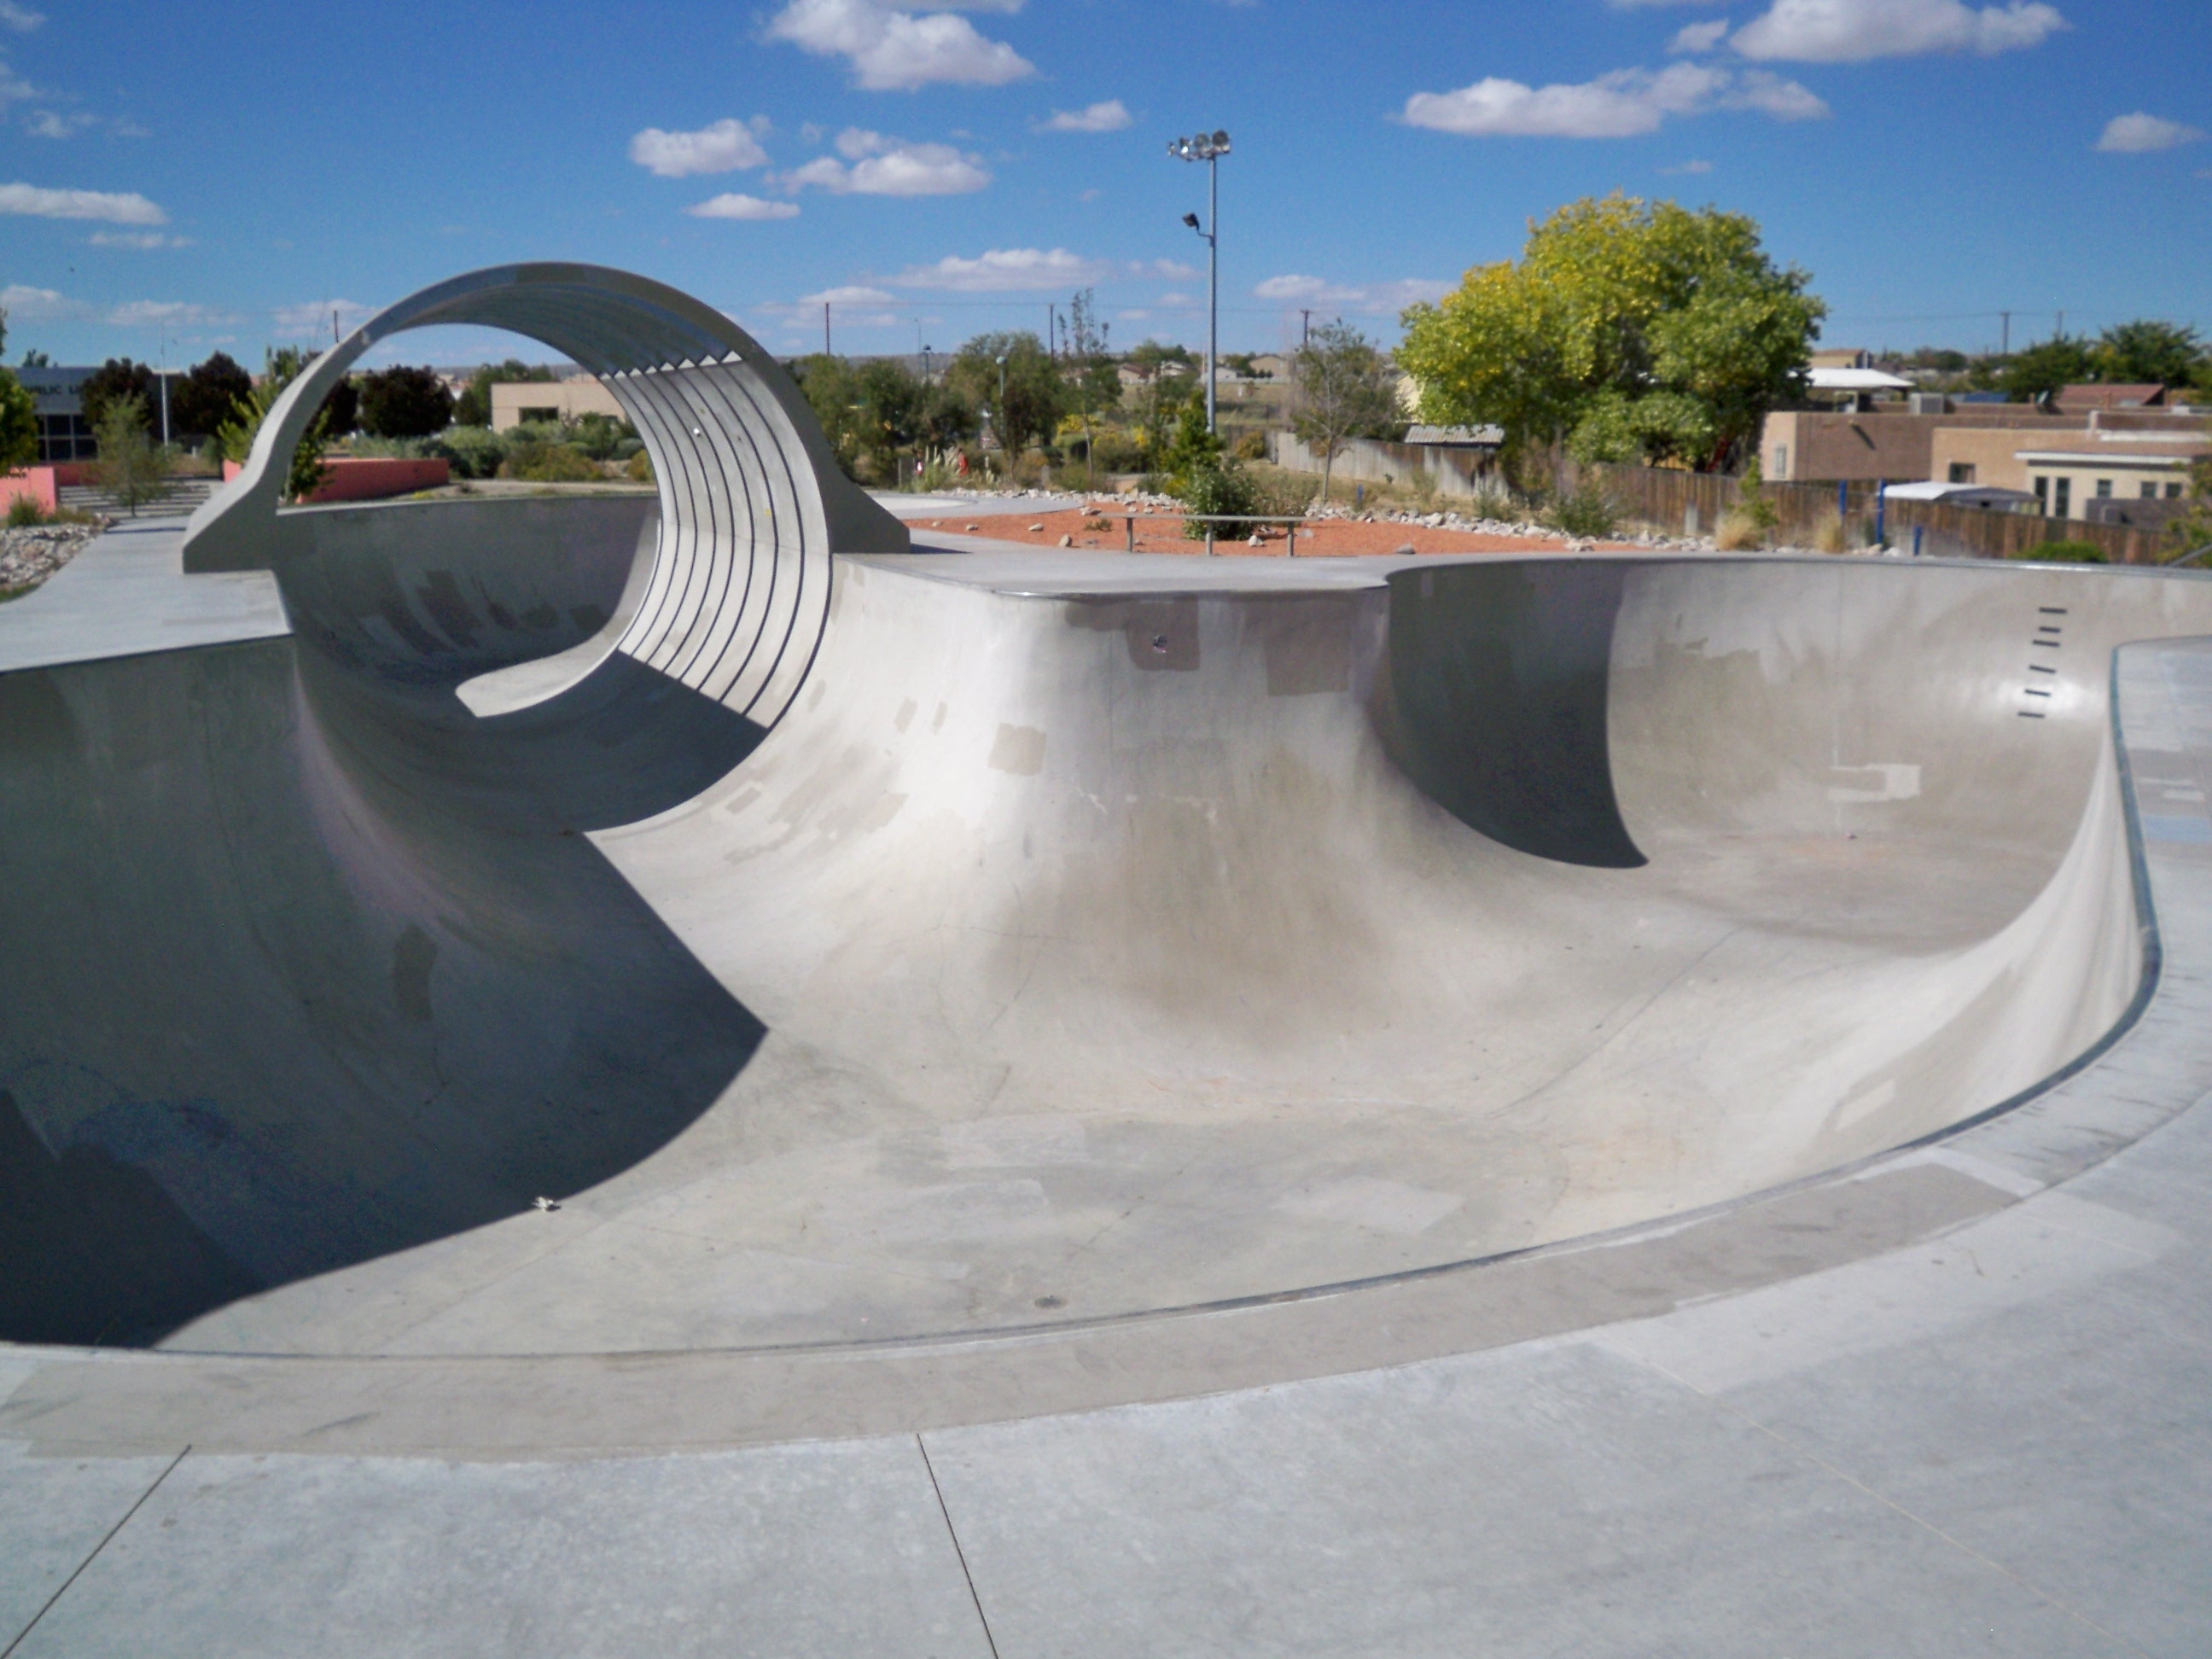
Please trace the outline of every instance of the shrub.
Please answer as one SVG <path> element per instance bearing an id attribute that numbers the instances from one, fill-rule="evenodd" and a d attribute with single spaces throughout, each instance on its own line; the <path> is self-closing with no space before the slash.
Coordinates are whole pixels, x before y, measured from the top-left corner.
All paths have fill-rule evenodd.
<path id="1" fill-rule="evenodd" d="M 1237 438 L 1231 449 L 1231 458 L 1244 461 L 1259 461 L 1267 458 L 1267 441 L 1266 433 L 1257 430 L 1244 432 Z"/>
<path id="2" fill-rule="evenodd" d="M 1127 473 L 1140 470 L 1144 464 L 1143 452 L 1127 433 L 1118 428 L 1099 429 L 1092 438 L 1090 458 L 1092 465 L 1097 471 L 1112 473 Z"/>
<path id="3" fill-rule="evenodd" d="M 1847 540 L 1844 521 L 1832 511 L 1825 515 L 1815 527 L 1812 544 L 1816 551 L 1825 554 L 1842 554 L 1846 550 Z"/>
<path id="4" fill-rule="evenodd" d="M 1715 528 L 1714 541 L 1717 550 L 1726 551 L 1748 550 L 1763 547 L 1767 530 L 1753 517 L 1735 507 L 1723 513 Z"/>
<path id="5" fill-rule="evenodd" d="M 1559 494 L 1546 515 L 1549 523 L 1564 533 L 1578 539 L 1594 539 L 1611 534 L 1618 523 L 1618 508 L 1601 487 L 1591 482 Z"/>
<path id="6" fill-rule="evenodd" d="M 13 528 L 30 527 L 44 524 L 47 520 L 45 510 L 35 498 L 27 495 L 17 495 L 10 501 L 6 518 L 8 526 Z"/>
<path id="7" fill-rule="evenodd" d="M 1192 514 L 1248 514 L 1258 510 L 1256 493 L 1248 475 L 1240 468 L 1232 465 L 1194 468 L 1187 477 L 1178 495 Z M 1202 539 L 1210 534 L 1218 539 L 1249 537 L 1259 526 L 1247 520 L 1234 517 L 1224 522 L 1202 522 L 1194 518 L 1186 520 L 1183 533 L 1188 539 Z"/>
<path id="8" fill-rule="evenodd" d="M 426 453 L 445 459 L 454 477 L 465 480 L 495 477 L 508 451 L 507 442 L 501 435 L 482 426 L 455 426 L 422 445 Z"/>
<path id="9" fill-rule="evenodd" d="M 641 483 L 654 483 L 654 476 L 649 455 L 641 445 L 637 451 L 630 456 L 624 468 L 625 476 L 632 481 Z"/>
<path id="10" fill-rule="evenodd" d="M 513 448 L 497 471 L 501 477 L 540 483 L 570 483 L 596 480 L 603 476 L 597 465 L 581 451 L 570 445 L 558 443 L 526 442 Z"/>
<path id="11" fill-rule="evenodd" d="M 1746 467 L 1739 483 L 1739 498 L 1735 510 L 1756 526 L 1762 532 L 1771 531 L 1779 522 L 1779 510 L 1765 496 L 1763 471 L 1757 459 L 1753 458 Z"/>
<path id="12" fill-rule="evenodd" d="M 1470 501 L 1470 511 L 1478 518 L 1495 521 L 1510 522 L 1518 520 L 1519 513 L 1510 492 L 1499 481 L 1494 479 L 1486 479 L 1477 485 Z"/>
<path id="13" fill-rule="evenodd" d="M 2108 562 L 2106 555 L 2097 544 L 2085 540 L 2055 540 L 2045 542 L 2016 555 L 2020 560 L 2027 562 L 2101 564 Z"/>

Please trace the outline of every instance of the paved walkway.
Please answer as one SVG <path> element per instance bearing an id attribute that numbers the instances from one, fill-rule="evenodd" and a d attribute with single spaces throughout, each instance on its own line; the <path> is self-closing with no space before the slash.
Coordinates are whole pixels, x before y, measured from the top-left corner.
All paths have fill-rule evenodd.
<path id="1" fill-rule="evenodd" d="M 1038 1654 L 2200 1655 L 2212 1646 L 2212 645 L 2168 642 L 2121 653 L 2121 707 L 2164 958 L 2142 1018 L 2098 1060 L 2023 1109 L 1856 1173 L 1862 1189 L 1917 1170 L 1981 1194 L 1948 1231 L 1739 1293 L 1698 1297 L 1655 1316 L 1209 1397 L 732 1449 L 714 1437 L 652 1456 L 595 1456 L 581 1434 L 558 1451 L 408 1456 L 199 1449 L 191 1434 L 119 1449 L 83 1440 L 90 1398 L 161 1373 L 168 1357 L 0 1351 L 0 1654 Z M 293 1369 L 330 1414 L 286 1443 L 341 1444 L 381 1361 Z M 1420 1336 L 1393 1325 L 1404 1308 L 1350 1293 L 1334 1306 L 1372 1310 L 1371 1352 L 1389 1358 Z M 957 1372 L 975 1346 L 914 1360 Z M 465 1364 L 445 1384 L 453 1409 L 465 1410 Z M 684 1444 L 683 1407 L 670 1404 L 670 1443 Z M 1698 1285 L 1694 1250 L 1668 1271 Z M 1211 1325 L 1233 1349 L 1238 1314 Z"/>

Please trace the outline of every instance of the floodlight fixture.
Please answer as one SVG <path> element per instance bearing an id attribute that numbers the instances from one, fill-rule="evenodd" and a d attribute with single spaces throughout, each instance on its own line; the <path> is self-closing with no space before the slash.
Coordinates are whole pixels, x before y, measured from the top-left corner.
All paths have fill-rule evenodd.
<path id="1" fill-rule="evenodd" d="M 1209 167 L 1209 213 L 1205 228 L 1194 212 L 1183 215 L 1183 222 L 1206 240 L 1209 249 L 1208 288 L 1208 340 L 1206 368 L 1206 428 L 1210 434 L 1216 430 L 1216 374 L 1218 332 L 1218 159 L 1231 153 L 1231 136 L 1224 130 L 1201 131 L 1192 136 L 1171 139 L 1167 145 L 1170 155 L 1187 161 L 1205 161 Z"/>

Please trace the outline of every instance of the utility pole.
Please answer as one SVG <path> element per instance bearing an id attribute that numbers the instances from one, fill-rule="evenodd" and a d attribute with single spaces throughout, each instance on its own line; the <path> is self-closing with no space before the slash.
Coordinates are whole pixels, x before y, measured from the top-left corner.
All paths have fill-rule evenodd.
<path id="1" fill-rule="evenodd" d="M 1302 322 L 1301 350 L 1306 349 L 1310 345 L 1310 319 L 1311 309 L 1301 308 Z"/>
<path id="2" fill-rule="evenodd" d="M 2002 343 L 2000 355 L 2007 357 L 2010 356 L 2009 347 L 2009 330 L 2011 313 L 2008 311 L 2001 312 L 2002 324 Z"/>
<path id="3" fill-rule="evenodd" d="M 2063 338 L 2065 333 L 2064 327 L 2064 310 L 2061 308 L 2057 311 L 2057 322 L 2056 338 Z"/>
<path id="4" fill-rule="evenodd" d="M 825 301 L 823 307 L 823 336 L 824 341 L 823 356 L 833 356 L 831 349 L 831 326 L 830 319 L 831 303 Z"/>
<path id="5" fill-rule="evenodd" d="M 1195 214 L 1185 214 L 1183 222 L 1207 242 L 1209 249 L 1208 288 L 1208 338 L 1206 364 L 1206 427 L 1210 434 L 1216 431 L 1218 318 L 1218 159 L 1231 153 L 1231 139 L 1224 130 L 1170 141 L 1168 148 L 1170 155 L 1187 161 L 1205 161 L 1209 169 L 1208 226 L 1201 231 Z"/>
<path id="6" fill-rule="evenodd" d="M 169 446 L 171 440 L 169 403 L 168 373 L 167 367 L 167 339 L 165 329 L 161 335 L 161 363 L 160 380 L 162 444 L 165 449 Z"/>

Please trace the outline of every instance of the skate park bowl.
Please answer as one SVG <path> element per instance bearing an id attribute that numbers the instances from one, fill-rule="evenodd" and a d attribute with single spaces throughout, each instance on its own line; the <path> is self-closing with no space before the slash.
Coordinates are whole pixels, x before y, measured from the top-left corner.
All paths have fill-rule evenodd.
<path id="1" fill-rule="evenodd" d="M 2212 632 L 2212 586 L 2172 574 L 1873 559 L 1620 556 L 1285 562 L 928 552 L 840 474 L 798 390 L 726 318 L 641 277 L 548 264 L 458 277 L 372 319 L 279 400 L 246 472 L 182 533 L 179 582 L 266 571 L 284 616 L 268 636 L 1 671 L 0 1339 L 246 1356 L 611 1355 L 977 1340 L 1338 1294 L 1708 1212 L 1926 1140 L 2027 1100 L 2124 1030 L 2152 990 L 2159 961 L 2111 690 L 2118 648 Z M 364 350 L 404 329 L 459 321 L 507 328 L 573 356 L 622 400 L 653 457 L 659 495 L 279 508 L 289 458 L 325 392 Z"/>

